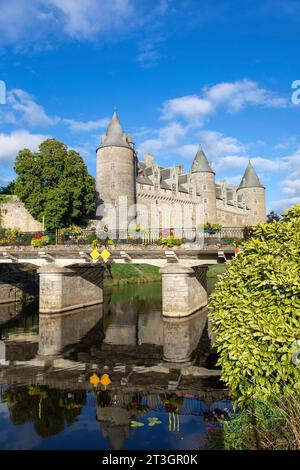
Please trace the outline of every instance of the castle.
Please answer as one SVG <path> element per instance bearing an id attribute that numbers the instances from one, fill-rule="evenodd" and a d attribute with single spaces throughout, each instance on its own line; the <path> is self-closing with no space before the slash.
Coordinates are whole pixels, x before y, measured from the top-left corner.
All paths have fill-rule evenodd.
<path id="1" fill-rule="evenodd" d="M 156 227 L 169 229 L 177 225 L 176 218 L 181 209 L 183 213 L 187 207 L 191 213 L 191 228 L 195 229 L 197 225 L 197 211 L 202 212 L 202 219 L 204 223 L 217 223 L 224 227 L 242 227 L 266 221 L 265 190 L 250 162 L 248 164 L 239 186 L 227 186 L 226 181 L 216 182 L 214 172 L 201 146 L 200 145 L 189 172 L 184 172 L 182 166 L 164 168 L 159 165 L 151 154 L 145 154 L 143 162 L 139 160 L 130 134 L 125 134 L 116 111 L 97 150 L 97 161 L 96 186 L 99 197 L 99 203 L 115 208 L 118 214 L 124 214 L 128 207 L 136 207 L 134 213 L 129 211 L 128 222 L 133 221 L 140 224 L 144 227 Z"/>
<path id="2" fill-rule="evenodd" d="M 184 172 L 182 166 L 164 168 L 159 165 L 151 154 L 145 154 L 143 161 L 139 160 L 131 135 L 124 132 L 118 116 L 115 112 L 97 151 L 96 185 L 99 201 L 96 220 L 92 221 L 98 227 L 99 217 L 109 229 L 121 231 L 127 234 L 128 225 L 133 227 L 139 225 L 145 228 L 171 230 L 190 229 L 194 230 L 205 223 L 219 224 L 224 228 L 243 227 L 265 221 L 266 216 L 265 199 L 265 191 L 250 161 L 239 186 L 228 186 L 225 181 L 216 182 L 214 172 L 200 145 L 189 172 Z M 10 196 L 7 202 L 0 202 L 0 227 L 9 228 L 18 228 L 24 231 L 42 230 L 43 226 L 29 214 L 24 205 L 16 196 Z M 106 208 L 109 217 L 102 217 L 103 201 Z M 123 216 L 121 225 L 118 220 Z"/>

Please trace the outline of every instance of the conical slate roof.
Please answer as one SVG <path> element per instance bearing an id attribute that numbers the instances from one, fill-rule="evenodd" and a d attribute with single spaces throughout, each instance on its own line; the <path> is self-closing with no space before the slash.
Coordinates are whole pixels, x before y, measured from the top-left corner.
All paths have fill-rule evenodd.
<path id="1" fill-rule="evenodd" d="M 116 111 L 114 113 L 112 119 L 107 129 L 106 133 L 102 137 L 102 142 L 100 146 L 100 147 L 115 146 L 126 147 L 130 148 L 120 121 Z"/>
<path id="2" fill-rule="evenodd" d="M 200 144 L 199 147 L 193 162 L 191 169 L 191 173 L 204 172 L 214 173 L 201 146 Z"/>
<path id="3" fill-rule="evenodd" d="M 250 161 L 249 162 L 246 169 L 238 189 L 249 188 L 253 187 L 264 188 L 259 179 Z"/>

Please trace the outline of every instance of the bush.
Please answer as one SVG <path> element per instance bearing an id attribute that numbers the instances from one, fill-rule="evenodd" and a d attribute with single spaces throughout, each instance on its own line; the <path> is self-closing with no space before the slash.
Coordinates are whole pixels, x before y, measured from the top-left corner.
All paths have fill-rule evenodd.
<path id="1" fill-rule="evenodd" d="M 165 238 L 161 237 L 159 239 L 159 244 L 164 245 L 165 245 L 170 248 L 174 247 L 175 246 L 180 246 L 182 243 L 182 239 L 177 237 L 175 237 L 172 235 L 169 236 Z"/>
<path id="2" fill-rule="evenodd" d="M 299 398 L 293 397 L 285 394 L 285 396 L 280 397 L 275 397 L 271 400 L 266 401 L 260 400 L 255 401 L 248 407 L 242 409 L 239 413 L 231 415 L 229 420 L 224 423 L 222 427 L 222 448 L 228 450 L 254 450 L 258 449 L 271 450 L 300 450 L 300 403 Z"/>
<path id="3" fill-rule="evenodd" d="M 210 232 L 214 233 L 219 232 L 221 231 L 222 227 L 221 225 L 216 223 L 214 224 L 207 222 L 204 226 L 204 231 Z"/>
<path id="4" fill-rule="evenodd" d="M 254 228 L 251 226 L 245 226 L 243 229 L 243 237 L 245 240 L 249 240 L 251 238 L 255 236 L 254 233 Z"/>
<path id="5" fill-rule="evenodd" d="M 222 366 L 222 379 L 230 388 L 232 395 L 238 404 L 251 402 L 253 398 L 270 398 L 273 394 L 280 395 L 284 390 L 296 395 L 300 390 L 300 369 L 292 363 L 292 356 L 295 351 L 292 346 L 293 342 L 300 339 L 300 268 L 299 258 L 300 250 L 300 205 L 288 210 L 283 220 L 269 224 L 260 224 L 254 230 L 255 237 L 244 242 L 238 255 L 231 263 L 225 274 L 221 277 L 211 298 L 209 310 L 213 330 L 216 334 L 216 346 L 220 355 L 218 364 Z"/>
<path id="6" fill-rule="evenodd" d="M 0 244 L 5 245 L 13 245 L 18 239 L 21 235 L 21 233 L 19 229 L 17 228 L 15 229 L 1 229 L 0 240 Z"/>
<path id="7" fill-rule="evenodd" d="M 38 233 L 32 238 L 31 242 L 31 246 L 35 248 L 40 248 L 45 246 L 49 244 L 50 243 L 50 239 L 48 236 Z"/>

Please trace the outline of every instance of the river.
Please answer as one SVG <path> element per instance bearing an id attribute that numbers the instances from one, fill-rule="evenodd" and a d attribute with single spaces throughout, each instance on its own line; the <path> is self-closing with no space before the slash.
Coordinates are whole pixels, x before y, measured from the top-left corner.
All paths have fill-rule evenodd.
<path id="1" fill-rule="evenodd" d="M 217 420 L 225 416 L 231 405 L 225 390 L 219 380 L 218 371 L 214 369 L 211 377 L 199 377 L 197 372 L 209 362 L 209 341 L 206 330 L 199 336 L 197 327 L 203 311 L 184 321 L 164 321 L 161 314 L 161 283 L 153 283 L 105 289 L 104 305 L 75 311 L 68 314 L 44 315 L 39 317 L 37 304 L 33 303 L 23 308 L 14 304 L 0 306 L 0 327 L 2 359 L 0 370 L 0 449 L 133 449 L 162 450 L 199 449 L 205 447 L 211 430 L 217 425 Z M 173 357 L 178 357 L 179 364 L 169 362 Z M 193 370 L 193 375 L 185 375 L 184 370 Z"/>

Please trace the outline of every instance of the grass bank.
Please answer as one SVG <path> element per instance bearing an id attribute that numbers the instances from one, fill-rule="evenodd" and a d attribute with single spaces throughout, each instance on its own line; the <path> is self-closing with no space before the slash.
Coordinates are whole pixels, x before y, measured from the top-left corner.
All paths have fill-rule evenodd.
<path id="1" fill-rule="evenodd" d="M 243 408 L 235 414 L 231 415 L 229 419 L 213 430 L 208 441 L 207 449 L 218 450 L 300 450 L 300 401 L 298 397 L 287 395 L 280 398 L 274 398 L 267 401 L 254 400 L 252 404 Z"/>
<path id="2" fill-rule="evenodd" d="M 108 271 L 105 271 L 105 285 L 109 287 L 111 286 L 124 285 L 138 283 L 154 282 L 161 281 L 161 276 L 159 272 L 159 268 L 155 266 L 147 264 L 127 264 L 110 264 L 111 268 L 112 278 L 110 276 Z M 210 266 L 207 275 L 207 279 L 212 280 L 217 279 L 217 276 L 225 272 L 227 265 L 223 264 L 219 264 Z"/>
<path id="3" fill-rule="evenodd" d="M 110 277 L 108 272 L 105 270 L 105 285 L 109 287 L 113 286 L 130 284 L 139 283 L 156 282 L 161 280 L 161 276 L 159 272 L 159 268 L 155 266 L 146 264 L 111 264 L 111 268 L 112 278 Z"/>
<path id="4" fill-rule="evenodd" d="M 207 278 L 209 279 L 213 278 L 217 278 L 215 277 L 224 273 L 228 267 L 228 264 L 224 263 L 221 264 L 219 264 L 211 265 L 208 270 L 207 274 Z"/>

